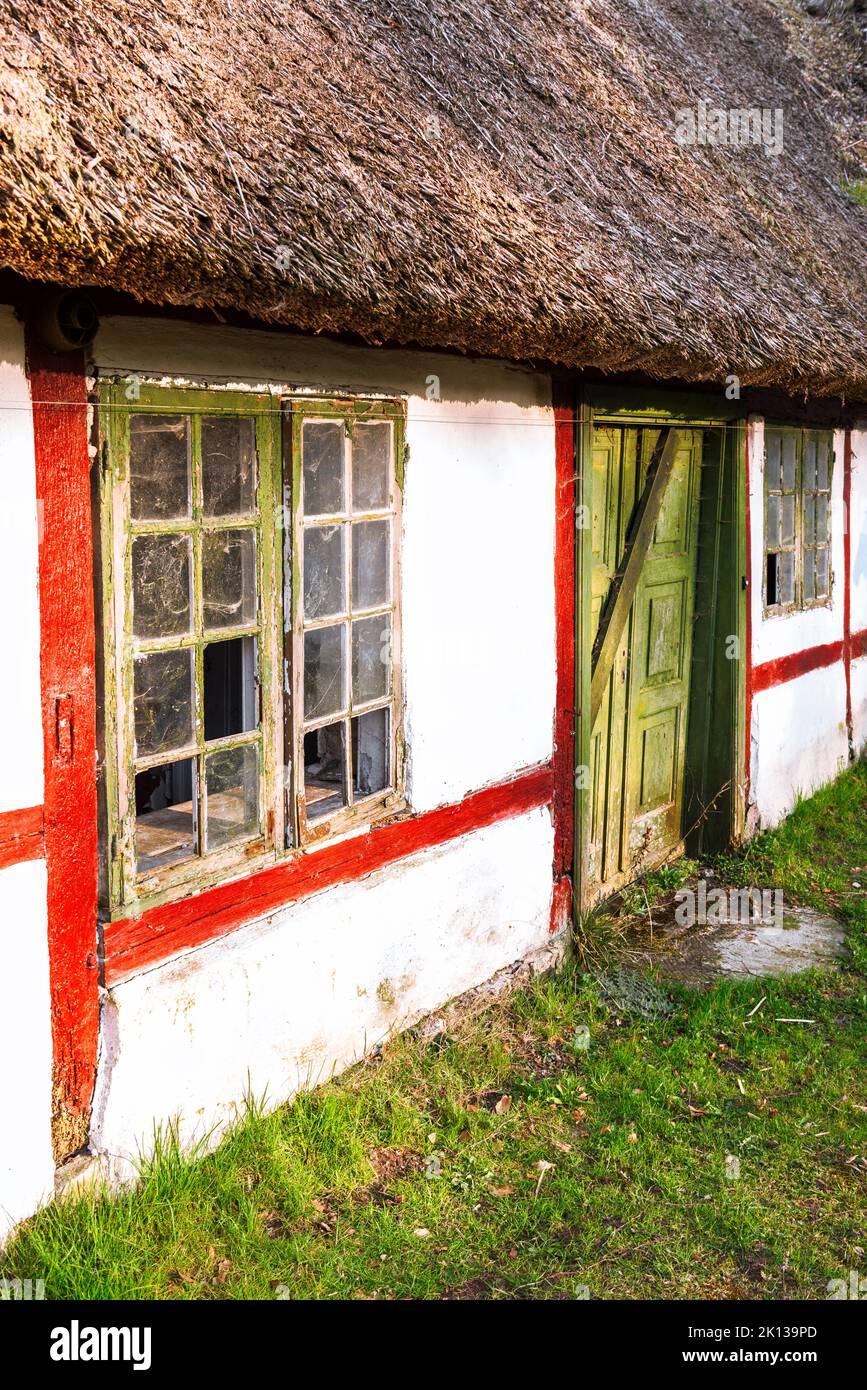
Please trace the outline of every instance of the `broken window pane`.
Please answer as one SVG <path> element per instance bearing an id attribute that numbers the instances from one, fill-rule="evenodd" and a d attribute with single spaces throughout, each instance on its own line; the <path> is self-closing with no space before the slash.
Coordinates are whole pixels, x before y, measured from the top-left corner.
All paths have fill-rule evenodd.
<path id="1" fill-rule="evenodd" d="M 259 832 L 259 792 L 258 749 L 255 744 L 213 752 L 205 757 L 205 847 L 206 853 L 237 839 L 248 838 Z"/>
<path id="2" fill-rule="evenodd" d="M 389 422 L 380 421 L 356 424 L 353 434 L 352 459 L 352 495 L 353 509 L 356 513 L 385 509 L 389 504 L 389 467 L 391 426 Z"/>
<path id="3" fill-rule="evenodd" d="M 205 627 L 209 629 L 230 628 L 251 624 L 257 622 L 256 540 L 255 531 L 247 529 L 206 532 L 202 544 L 202 581 Z"/>
<path id="4" fill-rule="evenodd" d="M 202 424 L 202 477 L 204 514 L 208 516 L 216 516 L 248 513 L 254 509 L 256 479 L 255 422 L 251 417 L 203 417 Z"/>
<path id="5" fill-rule="evenodd" d="M 303 571 L 304 575 L 304 615 L 306 620 L 335 616 L 345 611 L 345 566 L 344 561 L 345 525 L 306 527 L 304 533 Z"/>
<path id="6" fill-rule="evenodd" d="M 191 539 L 189 535 L 139 535 L 132 540 L 133 634 L 140 638 L 166 637 L 184 635 L 191 630 L 192 613 L 190 583 L 191 569 Z"/>
<path id="7" fill-rule="evenodd" d="M 352 729 L 353 789 L 355 797 L 371 795 L 387 788 L 390 784 L 389 727 L 390 711 L 388 707 L 360 715 L 351 721 Z"/>
<path id="8" fill-rule="evenodd" d="M 193 742 L 193 682 L 194 662 L 192 649 L 187 648 L 176 651 L 154 652 L 136 658 L 134 665 L 134 711 L 136 755 L 144 757 L 184 747 Z"/>
<path id="9" fill-rule="evenodd" d="M 345 689 L 346 678 L 345 629 L 343 624 L 306 632 L 304 638 L 304 715 L 310 721 L 344 710 L 346 704 Z"/>
<path id="10" fill-rule="evenodd" d="M 778 562 L 779 556 L 775 551 L 766 555 L 766 602 L 768 606 L 775 606 L 778 602 Z"/>
<path id="11" fill-rule="evenodd" d="M 389 602 L 390 586 L 390 565 L 389 560 L 390 520 L 385 519 L 354 523 L 352 527 L 352 602 L 353 610 L 376 607 Z"/>
<path id="12" fill-rule="evenodd" d="M 207 742 L 254 730 L 259 722 L 259 710 L 256 638 L 244 637 L 222 642 L 207 643 L 203 650 L 203 673 L 204 737 Z"/>
<path id="13" fill-rule="evenodd" d="M 388 693 L 391 656 L 391 615 L 387 614 L 359 620 L 352 623 L 352 701 L 356 706 L 384 696 Z"/>
<path id="14" fill-rule="evenodd" d="M 340 421 L 313 422 L 304 423 L 302 438 L 303 510 L 306 515 L 332 515 L 344 511 L 344 424 Z"/>
<path id="15" fill-rule="evenodd" d="M 196 768 L 194 759 L 186 759 L 139 772 L 135 780 L 135 834 L 138 874 L 193 857 L 196 851 Z"/>
<path id="16" fill-rule="evenodd" d="M 306 733 L 304 737 L 304 776 L 306 813 L 309 821 L 332 813 L 347 805 L 345 745 L 346 727 L 344 721 Z"/>
<path id="17" fill-rule="evenodd" d="M 190 447 L 188 418 L 179 416 L 133 415 L 130 419 L 130 484 L 131 514 L 134 520 L 161 520 L 182 518 L 190 515 Z"/>

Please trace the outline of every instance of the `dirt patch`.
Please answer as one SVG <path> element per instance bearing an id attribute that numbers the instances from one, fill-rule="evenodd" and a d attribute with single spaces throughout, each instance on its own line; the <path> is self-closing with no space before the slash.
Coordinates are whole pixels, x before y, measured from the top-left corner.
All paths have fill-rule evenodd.
<path id="1" fill-rule="evenodd" d="M 621 963 L 634 969 L 654 968 L 661 978 L 696 986 L 709 983 L 719 978 L 754 978 L 797 973 L 814 967 L 835 968 L 846 955 L 844 927 L 835 919 L 814 909 L 783 903 L 764 913 L 757 905 L 747 908 L 743 891 L 721 884 L 711 872 L 691 878 L 683 887 L 705 906 L 693 921 L 684 919 L 682 890 L 672 891 L 641 916 L 632 918 L 622 938 Z"/>

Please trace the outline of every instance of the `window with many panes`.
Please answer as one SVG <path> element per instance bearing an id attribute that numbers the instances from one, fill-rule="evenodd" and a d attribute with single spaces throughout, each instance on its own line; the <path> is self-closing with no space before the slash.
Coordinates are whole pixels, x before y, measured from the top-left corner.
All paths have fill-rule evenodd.
<path id="1" fill-rule="evenodd" d="M 830 431 L 767 427 L 765 431 L 765 537 L 764 605 L 766 613 L 773 614 L 829 603 L 831 592 L 831 487 L 833 467 L 833 437 Z"/>
<path id="2" fill-rule="evenodd" d="M 401 804 L 399 564 L 402 415 L 394 402 L 280 400 L 269 395 L 140 387 L 130 402 L 122 385 L 109 385 L 102 395 L 102 581 L 105 628 L 103 817 L 107 852 L 104 894 L 108 911 L 121 913 L 137 902 L 180 893 L 389 813 Z"/>

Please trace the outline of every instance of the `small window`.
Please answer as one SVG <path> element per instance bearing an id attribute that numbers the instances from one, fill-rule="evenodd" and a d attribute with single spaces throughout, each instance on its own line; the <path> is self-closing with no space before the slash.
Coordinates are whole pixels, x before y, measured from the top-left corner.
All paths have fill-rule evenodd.
<path id="1" fill-rule="evenodd" d="M 394 408 L 370 403 L 295 402 L 291 403 L 293 456 L 292 504 L 295 584 L 286 641 L 291 651 L 294 698 L 285 737 L 298 773 L 294 781 L 299 832 L 302 842 L 334 833 L 397 803 L 401 776 L 401 721 L 399 588 L 400 495 L 399 469 L 402 447 L 400 420 Z"/>
<path id="2" fill-rule="evenodd" d="M 765 553 L 764 594 L 765 612 L 777 614 L 829 602 L 831 589 L 830 552 L 830 494 L 833 463 L 833 435 L 826 431 L 768 427 L 765 432 Z"/>

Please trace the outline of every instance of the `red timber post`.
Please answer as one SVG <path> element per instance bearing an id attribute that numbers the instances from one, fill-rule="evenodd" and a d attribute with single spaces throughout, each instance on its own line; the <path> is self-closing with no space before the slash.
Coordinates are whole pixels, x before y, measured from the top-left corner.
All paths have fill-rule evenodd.
<path id="1" fill-rule="evenodd" d="M 844 437 L 843 484 L 844 557 L 843 632 L 843 657 L 845 677 L 846 705 L 846 722 L 850 763 L 855 757 L 851 677 L 851 669 L 853 654 L 853 643 L 851 627 L 852 572 L 851 565 L 851 486 L 852 464 L 852 429 L 846 429 Z"/>
<path id="2" fill-rule="evenodd" d="M 576 572 L 575 539 L 576 455 L 575 390 L 567 384 L 554 383 L 555 442 L 555 567 L 556 681 L 553 776 L 554 856 L 554 884 L 550 930 L 555 931 L 568 927 L 572 917 L 573 893 L 571 870 L 574 847 L 575 640 L 575 592 Z"/>
<path id="3" fill-rule="evenodd" d="M 53 1051 L 52 1131 L 55 1159 L 59 1162 L 87 1144 L 98 1044 L 96 705 L 93 570 L 87 394 L 83 354 L 74 352 L 56 355 L 43 349 L 29 327 L 27 333 L 27 369 L 32 403 L 37 497 L 41 512 L 39 557 L 40 651 L 44 758 L 44 839 L 47 874 L 47 909 Z"/>

